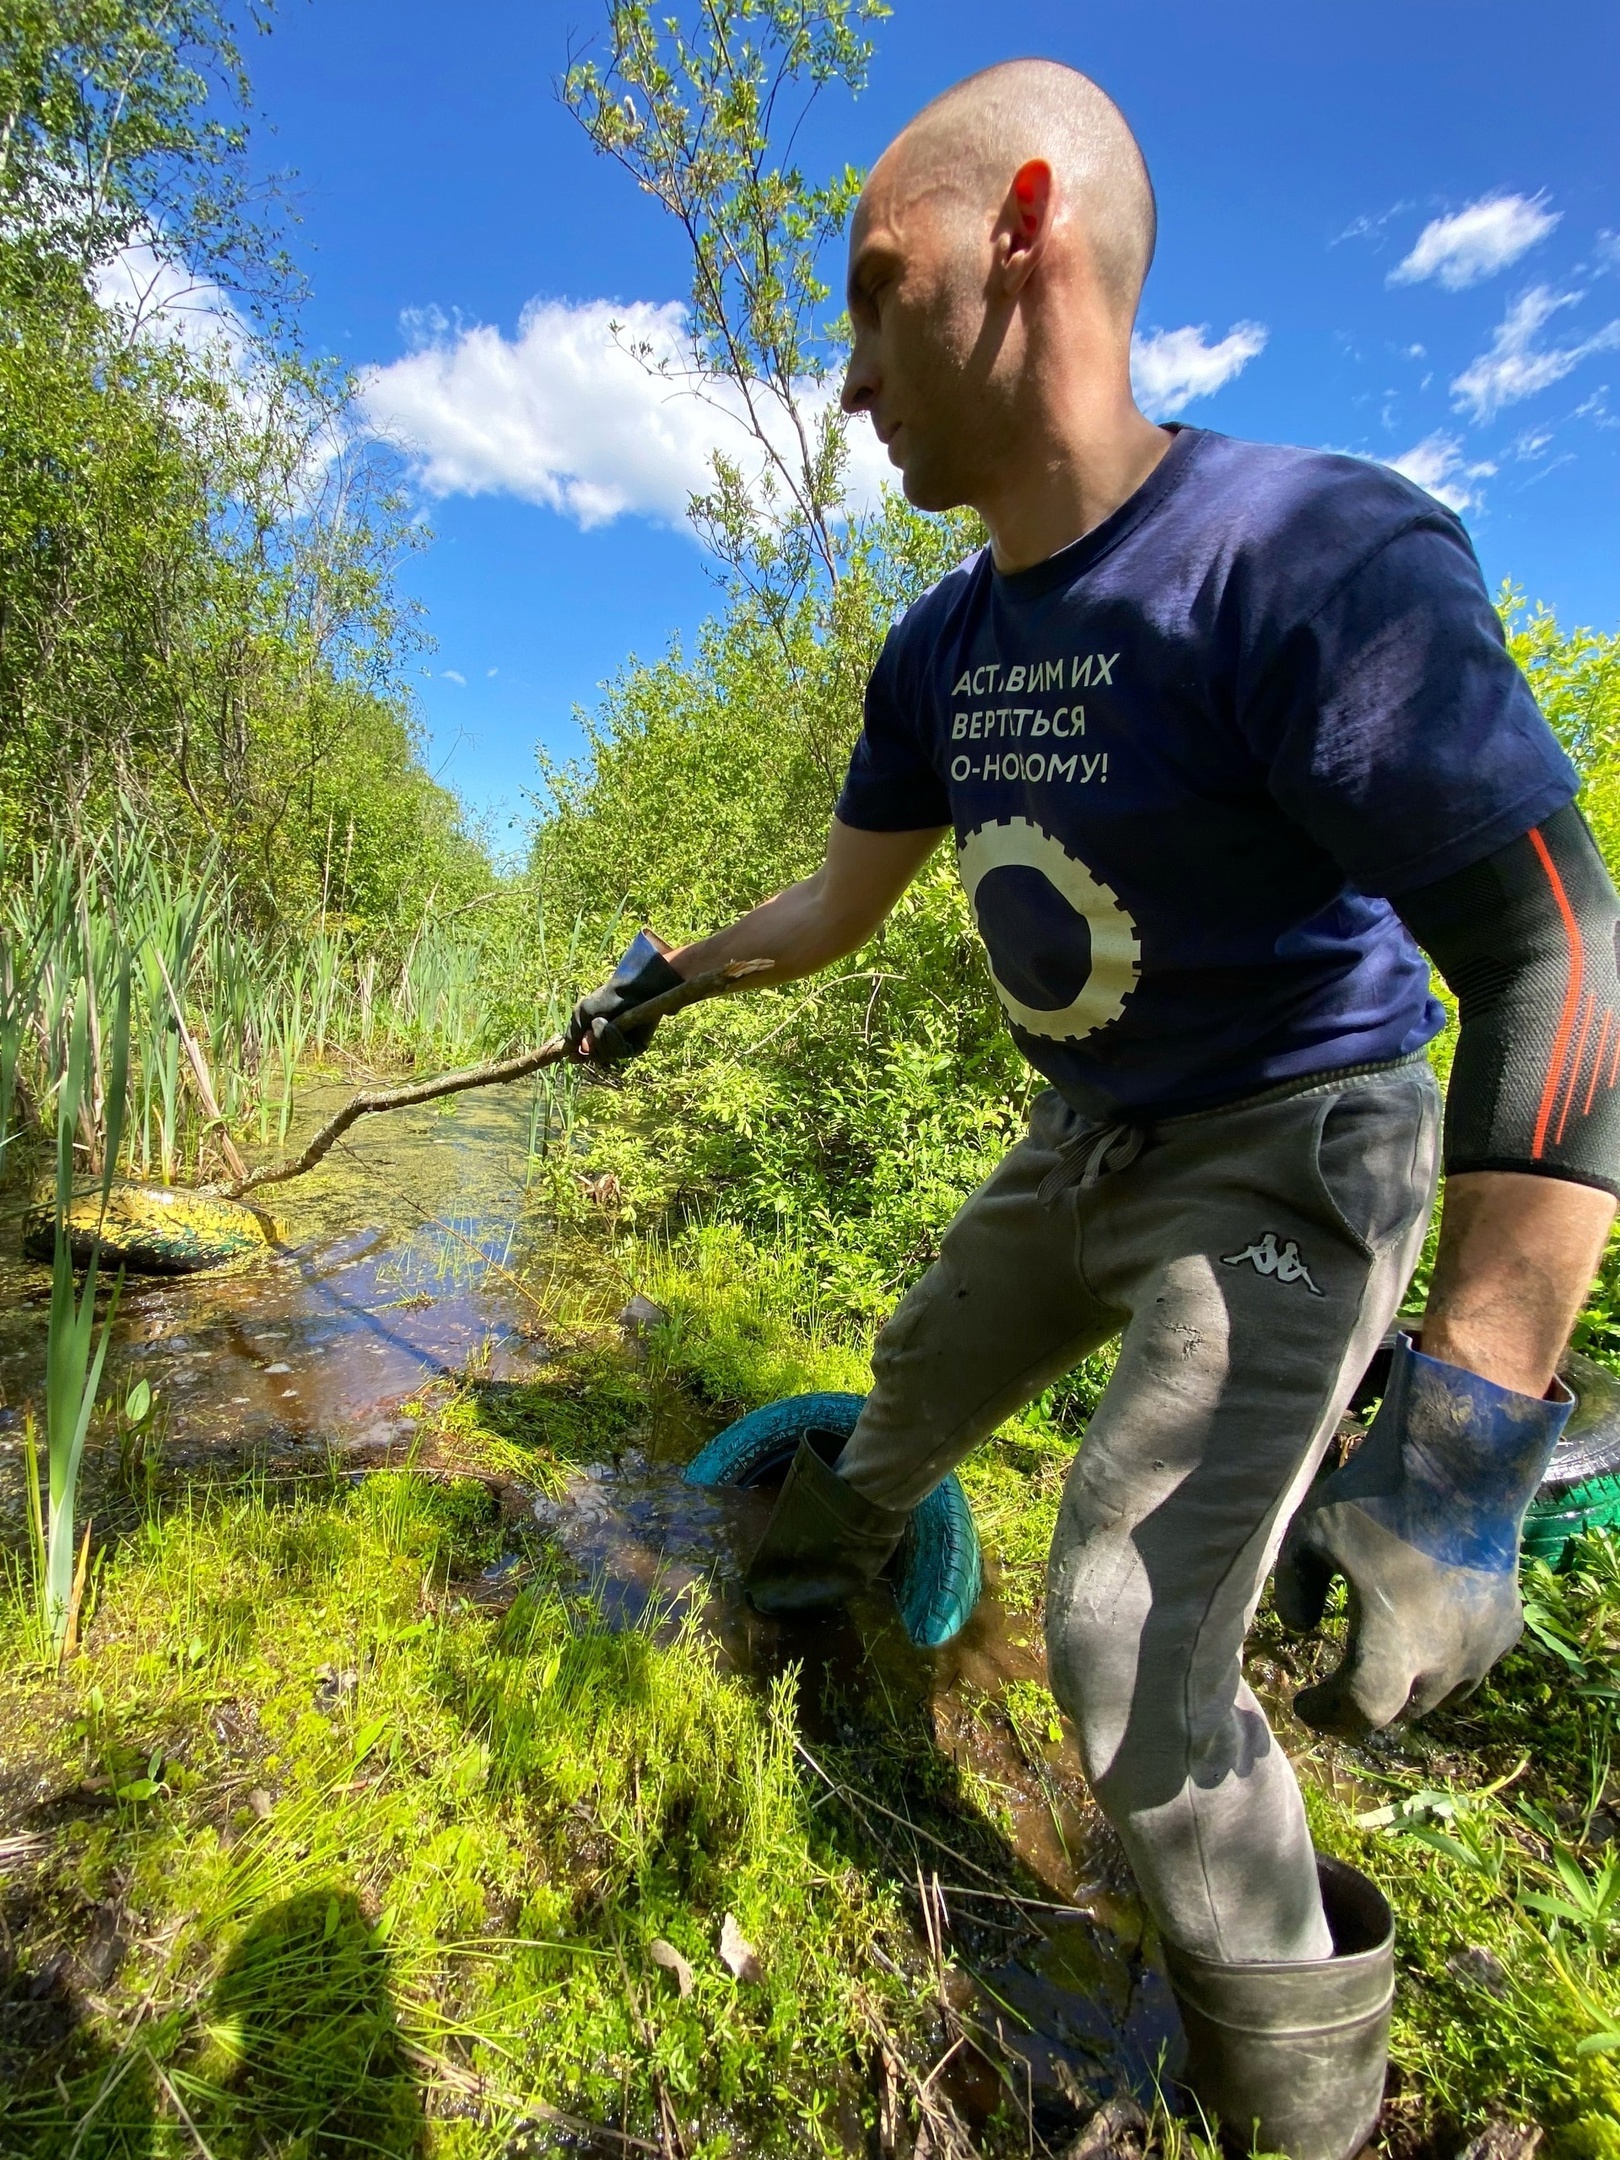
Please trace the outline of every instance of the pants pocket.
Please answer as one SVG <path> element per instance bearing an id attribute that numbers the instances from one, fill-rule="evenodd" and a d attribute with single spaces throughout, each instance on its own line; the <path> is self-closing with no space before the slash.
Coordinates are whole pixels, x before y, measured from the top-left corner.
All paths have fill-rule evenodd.
<path id="1" fill-rule="evenodd" d="M 1312 1156 L 1316 1182 L 1332 1217 L 1369 1258 L 1402 1239 L 1432 1205 L 1436 1181 L 1440 1100 L 1432 1074 L 1425 1070 L 1394 1080 L 1349 1087 L 1330 1096 L 1318 1112 Z"/>

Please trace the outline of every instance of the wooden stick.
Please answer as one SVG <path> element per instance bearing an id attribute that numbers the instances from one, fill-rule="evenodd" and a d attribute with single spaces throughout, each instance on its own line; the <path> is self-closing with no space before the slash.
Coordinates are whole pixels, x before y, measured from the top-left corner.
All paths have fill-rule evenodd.
<path id="1" fill-rule="evenodd" d="M 365 1115 L 419 1105 L 457 1092 L 515 1081 L 567 1057 L 567 1040 L 559 1035 L 537 1048 L 510 1058 L 391 1088 L 362 1090 L 353 1096 L 314 1136 L 298 1156 L 280 1159 L 217 1189 L 226 1197 L 237 1198 L 266 1185 L 290 1181 L 316 1166 L 350 1127 Z M 615 1016 L 614 1025 L 624 1031 L 649 1024 L 728 989 L 744 979 L 774 967 L 772 960 L 733 961 L 682 983 Z"/>

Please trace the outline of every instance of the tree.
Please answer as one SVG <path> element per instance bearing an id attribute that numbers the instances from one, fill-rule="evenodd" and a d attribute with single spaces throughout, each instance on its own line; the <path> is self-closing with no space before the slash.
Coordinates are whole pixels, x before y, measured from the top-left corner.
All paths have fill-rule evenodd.
<path id="1" fill-rule="evenodd" d="M 688 389 L 738 415 L 754 444 L 757 472 L 725 454 L 714 457 L 714 486 L 690 505 L 699 533 L 779 625 L 815 579 L 836 586 L 843 560 L 845 444 L 842 421 L 829 386 L 839 355 L 837 326 L 816 319 L 830 292 L 817 267 L 823 250 L 841 235 L 860 184 L 852 167 L 813 187 L 790 156 L 809 107 L 830 83 L 860 92 L 872 48 L 860 30 L 889 14 L 882 0 L 700 0 L 690 30 L 674 15 L 656 22 L 648 0 L 608 0 L 608 61 L 577 59 L 565 74 L 561 94 L 600 152 L 614 159 L 679 222 L 688 242 L 692 266 Z"/>
<path id="2" fill-rule="evenodd" d="M 65 831 L 81 839 L 133 819 L 166 844 L 219 858 L 237 909 L 262 923 L 336 910 L 383 940 L 416 929 L 429 894 L 458 901 L 490 875 L 448 796 L 424 774 L 405 666 L 421 639 L 393 579 L 400 554 L 425 542 L 398 489 L 395 455 L 353 425 L 350 381 L 336 366 L 304 356 L 293 333 L 297 285 L 252 199 L 246 162 L 247 81 L 224 8 L 213 0 L 9 0 L 0 14 L 0 860 L 18 865 L 30 844 Z"/>
<path id="3" fill-rule="evenodd" d="M 278 309 L 291 297 L 290 265 L 273 244 L 273 224 L 256 207 L 246 161 L 249 85 L 228 12 L 215 0 L 8 0 L 0 19 L 0 273 L 12 293 L 73 284 L 86 291 L 123 250 L 148 247 L 168 262 Z M 267 27 L 267 7 L 249 0 L 247 19 L 256 29 Z"/>

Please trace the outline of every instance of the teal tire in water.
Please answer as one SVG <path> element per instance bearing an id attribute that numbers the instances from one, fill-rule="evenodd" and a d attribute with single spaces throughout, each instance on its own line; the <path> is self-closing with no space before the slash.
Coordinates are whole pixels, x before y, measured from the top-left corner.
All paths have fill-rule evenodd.
<path id="1" fill-rule="evenodd" d="M 982 1590 L 982 1560 L 977 1534 L 964 1490 L 951 1473 L 913 1510 L 899 1548 L 887 1571 L 906 1633 L 918 1647 L 937 1648 L 949 1642 L 969 1620 Z M 818 1392 L 775 1401 L 730 1426 L 709 1442 L 685 1472 L 687 1482 L 704 1486 L 729 1485 L 755 1487 L 784 1477 L 803 1436 L 812 1429 L 849 1434 L 857 1421 L 865 1397 L 851 1393 Z"/>

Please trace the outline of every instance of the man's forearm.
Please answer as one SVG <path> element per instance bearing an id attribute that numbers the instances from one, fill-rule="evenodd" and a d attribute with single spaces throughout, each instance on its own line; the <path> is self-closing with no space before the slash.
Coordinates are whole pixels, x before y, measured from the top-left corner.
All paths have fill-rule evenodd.
<path id="1" fill-rule="evenodd" d="M 772 967 L 749 979 L 746 986 L 769 987 L 810 975 L 854 951 L 874 933 L 942 836 L 936 831 L 873 833 L 847 827 L 833 820 L 825 862 L 812 876 L 785 889 L 726 929 L 668 955 L 671 964 L 687 979 L 735 960 L 767 959 Z"/>
<path id="2" fill-rule="evenodd" d="M 1599 1264 L 1617 1203 L 1605 1192 L 1564 1179 L 1506 1172 L 1478 1171 L 1457 1174 L 1447 1180 L 1438 1255 L 1423 1328 L 1423 1351 L 1520 1393 L 1540 1397 L 1549 1385 Z"/>
<path id="3" fill-rule="evenodd" d="M 815 877 L 785 889 L 726 929 L 669 954 L 670 964 L 687 979 L 735 960 L 768 959 L 771 969 L 747 980 L 745 987 L 771 987 L 813 974 L 861 944 L 868 933 L 864 926 L 839 920 L 820 905 Z"/>

